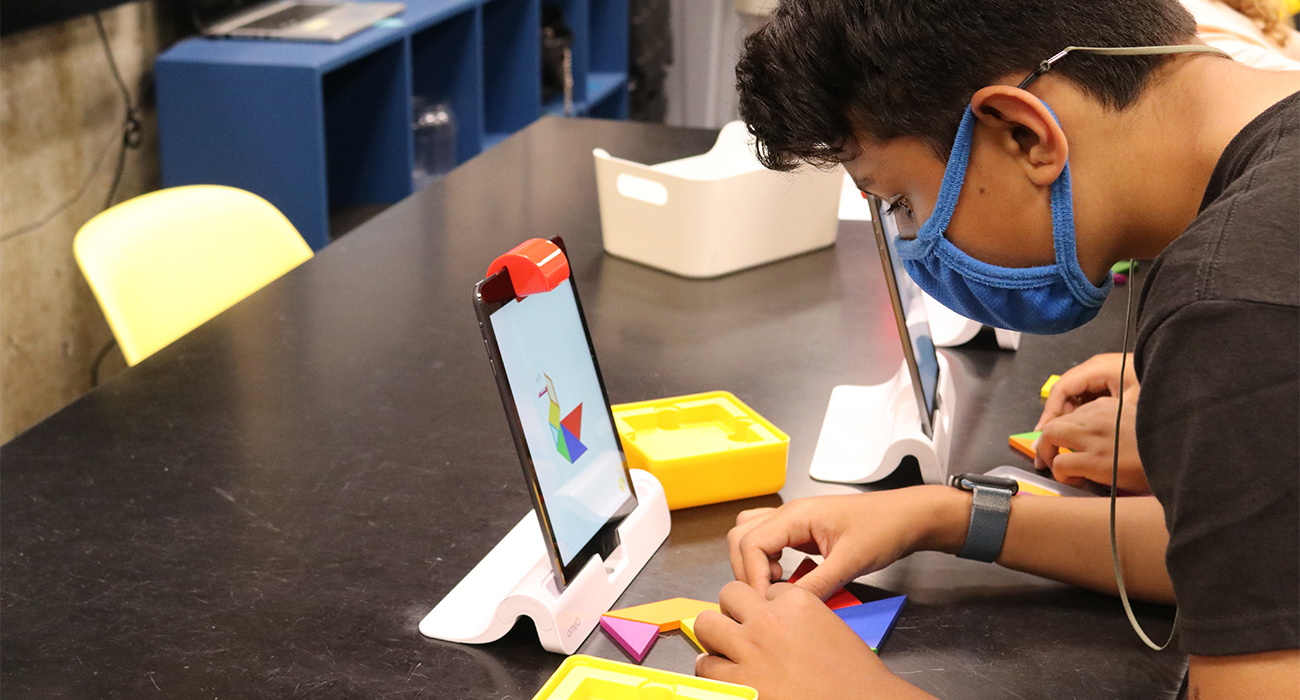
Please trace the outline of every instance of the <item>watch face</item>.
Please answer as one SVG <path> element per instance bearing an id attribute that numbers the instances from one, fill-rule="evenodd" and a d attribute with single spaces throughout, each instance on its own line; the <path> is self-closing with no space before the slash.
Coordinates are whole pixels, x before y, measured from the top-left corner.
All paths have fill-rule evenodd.
<path id="1" fill-rule="evenodd" d="M 965 491 L 973 491 L 976 486 L 981 486 L 1004 489 L 1010 491 L 1013 495 L 1019 491 L 1019 481 L 1006 477 L 967 473 L 954 476 L 952 480 L 952 485 Z"/>

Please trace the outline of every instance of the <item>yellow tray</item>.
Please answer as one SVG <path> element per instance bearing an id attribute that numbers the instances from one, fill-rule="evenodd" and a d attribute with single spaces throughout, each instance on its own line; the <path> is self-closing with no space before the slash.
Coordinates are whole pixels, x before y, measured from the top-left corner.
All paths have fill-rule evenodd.
<path id="1" fill-rule="evenodd" d="M 532 700 L 714 700 L 757 699 L 759 693 L 752 688 L 583 655 L 574 655 L 568 657 Z"/>
<path id="2" fill-rule="evenodd" d="M 789 437 L 729 392 L 717 391 L 706 393 L 612 406 L 629 467 L 643 469 L 653 474 L 663 485 L 670 510 L 776 493 L 785 483 Z"/>

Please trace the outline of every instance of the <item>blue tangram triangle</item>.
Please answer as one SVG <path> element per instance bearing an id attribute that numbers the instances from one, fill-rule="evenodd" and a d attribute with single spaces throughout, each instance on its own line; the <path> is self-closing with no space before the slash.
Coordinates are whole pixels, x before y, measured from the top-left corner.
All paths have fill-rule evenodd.
<path id="1" fill-rule="evenodd" d="M 575 463 L 587 449 L 583 443 L 578 440 L 567 427 L 562 426 L 561 430 L 563 434 L 568 453 L 566 457 L 570 463 Z"/>
<path id="2" fill-rule="evenodd" d="M 897 596 L 890 598 L 868 602 L 835 610 L 834 612 L 861 638 L 874 650 L 878 651 L 881 643 L 894 624 L 906 600 L 906 596 Z"/>

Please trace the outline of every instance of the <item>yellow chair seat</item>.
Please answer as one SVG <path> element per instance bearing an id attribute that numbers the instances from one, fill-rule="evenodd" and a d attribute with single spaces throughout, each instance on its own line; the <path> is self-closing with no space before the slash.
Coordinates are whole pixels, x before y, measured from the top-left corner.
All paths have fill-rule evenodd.
<path id="1" fill-rule="evenodd" d="M 266 200 L 249 192 L 225 186 L 199 185 L 164 189 L 123 202 L 94 217 L 79 230 L 74 241 L 74 255 L 100 305 L 129 365 L 133 366 L 311 257 L 312 251 L 285 216 Z"/>

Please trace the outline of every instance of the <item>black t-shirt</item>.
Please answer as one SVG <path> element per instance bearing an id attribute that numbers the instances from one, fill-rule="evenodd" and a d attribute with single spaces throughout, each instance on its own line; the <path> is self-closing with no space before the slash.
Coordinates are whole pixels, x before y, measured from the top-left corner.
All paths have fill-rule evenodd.
<path id="1" fill-rule="evenodd" d="M 1142 293 L 1135 366 L 1142 383 L 1136 424 L 1139 452 L 1152 489 L 1164 507 L 1170 538 L 1166 561 L 1180 608 L 1180 648 L 1193 655 L 1231 655 L 1300 647 L 1300 133 L 1299 92 L 1274 105 L 1244 128 L 1225 149 L 1210 179 L 1197 219 L 1156 259 Z"/>

